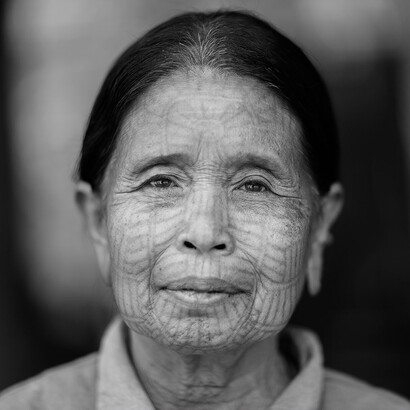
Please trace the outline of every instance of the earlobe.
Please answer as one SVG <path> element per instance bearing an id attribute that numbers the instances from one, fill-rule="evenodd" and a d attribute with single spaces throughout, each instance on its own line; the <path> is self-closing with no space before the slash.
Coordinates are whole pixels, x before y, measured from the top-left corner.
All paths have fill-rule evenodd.
<path id="1" fill-rule="evenodd" d="M 110 261 L 108 245 L 106 225 L 104 215 L 103 201 L 100 195 L 94 192 L 89 184 L 83 181 L 79 181 L 76 186 L 75 199 L 78 207 L 83 217 L 86 226 L 91 238 L 96 254 L 101 274 L 108 285 L 111 285 L 110 270 Z"/>
<path id="2" fill-rule="evenodd" d="M 330 230 L 337 219 L 343 207 L 344 197 L 342 185 L 339 183 L 333 183 L 327 195 L 321 199 L 319 214 L 314 228 L 313 237 L 310 254 L 307 264 L 307 282 L 309 293 L 312 295 L 316 295 L 320 290 L 322 273 L 323 255 L 325 247 L 332 242 L 332 236 Z"/>

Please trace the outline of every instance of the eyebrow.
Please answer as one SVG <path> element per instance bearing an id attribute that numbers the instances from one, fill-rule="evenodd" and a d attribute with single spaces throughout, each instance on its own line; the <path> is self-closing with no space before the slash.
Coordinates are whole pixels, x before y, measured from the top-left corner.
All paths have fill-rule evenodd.
<path id="1" fill-rule="evenodd" d="M 279 177 L 283 175 L 283 168 L 278 161 L 273 158 L 249 153 L 245 153 L 238 156 L 233 156 L 228 158 L 227 165 L 228 168 L 244 169 L 245 168 L 259 168 L 269 173 L 275 177 Z M 167 166 L 174 165 L 182 168 L 187 165 L 190 166 L 194 165 L 194 161 L 191 156 L 185 153 L 173 153 L 175 154 L 161 155 L 157 156 L 144 161 L 140 161 L 133 169 L 133 174 L 137 175 L 142 174 L 157 166 Z"/>
<path id="2" fill-rule="evenodd" d="M 192 161 L 189 155 L 180 153 L 174 153 L 176 154 L 161 155 L 148 159 L 149 160 L 139 162 L 133 169 L 133 174 L 140 174 L 144 173 L 153 168 L 157 166 L 167 166 L 172 165 L 183 166 L 188 164 L 192 164 Z"/>
<path id="3" fill-rule="evenodd" d="M 284 172 L 283 167 L 279 161 L 274 158 L 255 154 L 248 153 L 244 153 L 238 157 L 234 157 L 230 159 L 231 164 L 229 165 L 231 166 L 234 164 L 238 164 L 238 168 L 251 168 L 256 167 L 262 169 L 276 177 L 283 175 Z"/>

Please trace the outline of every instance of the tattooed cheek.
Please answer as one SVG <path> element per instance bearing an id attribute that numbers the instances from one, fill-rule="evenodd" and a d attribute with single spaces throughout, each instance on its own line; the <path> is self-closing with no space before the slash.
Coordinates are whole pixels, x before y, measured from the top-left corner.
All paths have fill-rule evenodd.
<path id="1" fill-rule="evenodd" d="M 124 207 L 113 214 L 109 224 L 111 243 L 110 245 L 111 253 L 117 268 L 123 268 L 128 272 L 134 272 L 136 275 L 142 268 L 146 267 L 152 269 L 158 256 L 171 245 L 180 226 L 183 215 L 183 208 L 167 206 L 162 201 L 162 206 L 156 206 L 145 204 L 137 207 L 133 206 Z"/>

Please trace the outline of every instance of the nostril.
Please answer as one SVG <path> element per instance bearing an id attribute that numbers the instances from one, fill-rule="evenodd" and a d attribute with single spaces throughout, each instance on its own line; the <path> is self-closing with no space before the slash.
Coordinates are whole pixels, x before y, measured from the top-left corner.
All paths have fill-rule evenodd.
<path id="1" fill-rule="evenodd" d="M 191 249 L 196 249 L 196 248 L 192 243 L 188 241 L 184 241 L 184 246 Z"/>
<path id="2" fill-rule="evenodd" d="M 213 247 L 215 248 L 213 249 L 222 250 L 226 249 L 226 245 L 224 244 L 220 244 Z"/>

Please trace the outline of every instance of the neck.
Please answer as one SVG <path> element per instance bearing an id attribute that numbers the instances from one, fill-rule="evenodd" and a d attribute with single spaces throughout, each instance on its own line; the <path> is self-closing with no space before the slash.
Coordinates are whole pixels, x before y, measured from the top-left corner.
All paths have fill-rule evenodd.
<path id="1" fill-rule="evenodd" d="M 150 398 L 157 409 L 199 409 L 203 410 L 265 408 L 272 404 L 290 381 L 290 375 L 286 362 L 279 352 L 277 346 L 277 339 L 272 337 L 248 347 L 219 353 L 209 353 L 198 355 L 192 355 L 180 354 L 149 339 L 131 332 L 131 353 L 140 379 Z"/>

